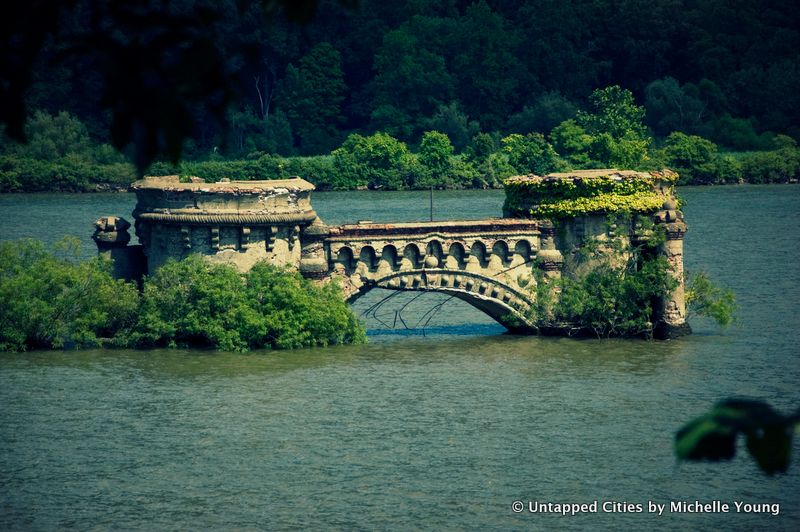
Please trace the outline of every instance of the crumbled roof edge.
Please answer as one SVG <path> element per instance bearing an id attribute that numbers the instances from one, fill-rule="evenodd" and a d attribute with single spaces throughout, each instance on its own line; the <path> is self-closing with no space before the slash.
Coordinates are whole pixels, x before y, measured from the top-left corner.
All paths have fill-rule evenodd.
<path id="1" fill-rule="evenodd" d="M 633 178 L 656 178 L 670 181 L 677 178 L 677 174 L 669 169 L 664 169 L 660 171 L 646 171 L 646 172 L 630 170 L 608 169 L 594 169 L 590 170 L 580 170 L 565 172 L 552 173 L 542 176 L 532 174 L 512 176 L 505 180 L 510 183 L 535 182 L 565 180 L 582 180 L 602 178 L 630 179 Z"/>
<path id="2" fill-rule="evenodd" d="M 135 182 L 130 186 L 134 190 L 159 190 L 201 192 L 258 192 L 279 189 L 284 189 L 294 191 L 310 191 L 316 189 L 313 184 L 301 178 L 297 177 L 287 179 L 265 180 L 205 182 L 193 177 L 191 182 L 181 182 L 180 176 L 176 175 L 168 176 L 147 176 L 143 179 Z"/>

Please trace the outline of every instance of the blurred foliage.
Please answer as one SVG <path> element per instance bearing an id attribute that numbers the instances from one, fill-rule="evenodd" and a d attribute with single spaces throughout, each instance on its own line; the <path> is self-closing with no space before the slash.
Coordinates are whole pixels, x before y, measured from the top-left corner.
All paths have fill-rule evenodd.
<path id="1" fill-rule="evenodd" d="M 762 471 L 769 475 L 786 472 L 790 464 L 792 441 L 795 428 L 800 422 L 800 411 L 788 416 L 778 413 L 768 404 L 763 401 L 733 398 L 724 400 L 716 404 L 711 411 L 689 422 L 675 434 L 675 453 L 680 460 L 697 461 L 705 460 L 712 461 L 729 460 L 735 458 L 737 440 L 740 434 L 745 436 L 747 450 Z"/>
<path id="2" fill-rule="evenodd" d="M 268 16 L 280 9 L 290 21 L 308 23 L 319 1 L 260 1 L 229 4 L 198 0 L 188 2 L 75 0 L 64 2 L 46 0 L 32 3 L 14 2 L 5 13 L 0 42 L 0 70 L 5 81 L 0 94 L 0 122 L 7 125 L 6 132 L 13 138 L 23 141 L 26 104 L 29 100 L 46 102 L 63 87 L 37 86 L 38 76 L 53 84 L 53 76 L 43 75 L 49 67 L 56 65 L 55 77 L 69 78 L 75 73 L 86 74 L 66 98 L 61 94 L 62 105 L 89 95 L 91 102 L 84 102 L 76 107 L 92 103 L 110 111 L 110 119 L 99 118 L 107 127 L 107 138 L 119 149 L 132 145 L 132 160 L 140 173 L 158 156 L 166 156 L 174 162 L 179 161 L 186 139 L 194 137 L 199 120 L 220 127 L 224 124 L 228 106 L 236 97 L 236 77 L 223 50 L 233 44 L 226 40 L 226 31 L 250 11 L 259 10 Z M 234 45 L 239 55 L 247 53 L 247 45 L 241 40 Z"/>

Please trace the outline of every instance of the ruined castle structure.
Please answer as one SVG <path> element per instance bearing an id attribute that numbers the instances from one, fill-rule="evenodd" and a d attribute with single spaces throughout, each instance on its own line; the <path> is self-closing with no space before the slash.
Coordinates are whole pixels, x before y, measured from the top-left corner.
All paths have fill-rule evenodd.
<path id="1" fill-rule="evenodd" d="M 153 271 L 168 260 L 199 254 L 214 262 L 230 264 L 244 272 L 261 260 L 298 269 L 303 276 L 323 282 L 336 279 L 351 302 L 373 288 L 442 292 L 464 300 L 516 332 L 560 332 L 540 330 L 529 318 L 538 284 L 560 277 L 566 259 L 589 238 L 608 238 L 609 230 L 605 215 L 594 214 L 559 222 L 512 214 L 487 220 L 395 223 L 362 222 L 329 228 L 317 215 L 310 202 L 313 185 L 300 178 L 281 180 L 204 183 L 197 179 L 184 183 L 176 176 L 146 178 L 132 185 L 138 199 L 133 215 L 139 245 L 129 245 L 128 223 L 120 218 L 108 217 L 98 220 L 94 238 L 101 253 L 111 254 L 117 275 L 133 280 Z M 662 251 L 673 266 L 672 274 L 680 281 L 678 289 L 658 306 L 656 336 L 669 337 L 687 332 L 683 279 L 682 239 L 686 228 L 673 200 L 665 196 L 662 210 L 652 218 L 666 227 L 668 237 Z"/>

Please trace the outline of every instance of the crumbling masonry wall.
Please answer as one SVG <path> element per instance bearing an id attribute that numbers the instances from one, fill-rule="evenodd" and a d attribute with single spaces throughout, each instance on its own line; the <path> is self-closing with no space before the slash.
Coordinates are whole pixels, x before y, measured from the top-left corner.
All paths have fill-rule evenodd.
<path id="1" fill-rule="evenodd" d="M 647 237 L 636 230 L 636 217 L 615 217 L 623 227 L 609 223 L 608 195 L 665 228 L 667 239 L 660 250 L 672 265 L 671 273 L 680 285 L 656 310 L 656 336 L 669 337 L 687 333 L 683 280 L 683 237 L 687 228 L 672 195 L 668 174 L 601 170 L 543 176 L 522 176 L 508 180 L 504 217 L 484 220 L 379 224 L 369 222 L 328 227 L 312 208 L 310 197 L 313 185 L 299 178 L 285 180 L 205 183 L 196 178 L 184 183 L 176 176 L 146 178 L 134 184 L 138 204 L 132 215 L 141 246 L 128 246 L 127 221 L 110 216 L 97 221 L 95 237 L 99 250 L 112 256 L 118 276 L 131 279 L 153 271 L 167 261 L 198 253 L 213 262 L 229 264 L 244 272 L 261 260 L 298 269 L 304 276 L 324 282 L 335 279 L 342 287 L 346 298 L 352 301 L 373 288 L 444 292 L 468 302 L 512 330 L 523 332 L 538 331 L 536 324 L 528 321 L 537 283 L 560 278 L 566 260 L 588 241 Z M 591 192 L 588 202 L 578 193 Z M 552 216 L 566 209 L 568 216 Z M 578 197 L 578 209 L 571 201 Z"/>

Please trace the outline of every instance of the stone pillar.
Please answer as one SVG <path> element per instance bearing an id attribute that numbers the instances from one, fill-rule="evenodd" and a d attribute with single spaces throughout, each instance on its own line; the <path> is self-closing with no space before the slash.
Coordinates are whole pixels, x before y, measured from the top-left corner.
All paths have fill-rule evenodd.
<path id="1" fill-rule="evenodd" d="M 537 263 L 539 267 L 544 273 L 546 279 L 559 279 L 561 276 L 561 271 L 564 261 L 562 253 L 556 248 L 555 241 L 555 227 L 552 222 L 545 220 L 540 223 L 541 242 L 540 249 L 536 255 Z"/>
<path id="2" fill-rule="evenodd" d="M 318 279 L 325 277 L 328 273 L 329 269 L 329 262 L 324 247 L 324 239 L 330 235 L 330 229 L 323 221 L 317 216 L 310 225 L 304 228 L 300 234 L 301 254 L 299 270 L 305 278 Z"/>
<path id="3" fill-rule="evenodd" d="M 686 320 L 685 281 L 683 259 L 683 239 L 687 229 L 682 214 L 673 200 L 668 200 L 664 202 L 662 210 L 656 213 L 655 220 L 657 227 L 663 227 L 666 233 L 666 239 L 659 251 L 668 260 L 670 275 L 679 283 L 674 291 L 660 301 L 655 311 L 655 318 L 654 336 L 660 339 L 674 338 L 691 333 L 691 329 Z"/>
<path id="4" fill-rule="evenodd" d="M 100 253 L 103 253 L 116 248 L 123 248 L 127 246 L 130 240 L 130 236 L 127 230 L 130 228 L 130 223 L 123 218 L 114 216 L 107 216 L 99 219 L 95 222 L 95 231 L 92 237 L 96 244 Z"/>
<path id="5" fill-rule="evenodd" d="M 146 271 L 146 260 L 141 245 L 128 246 L 131 237 L 127 231 L 130 227 L 130 223 L 122 217 L 108 216 L 98 219 L 95 223 L 95 231 L 92 237 L 98 248 L 98 253 L 102 256 L 106 256 L 113 264 L 112 274 L 115 278 L 139 282 Z"/>

